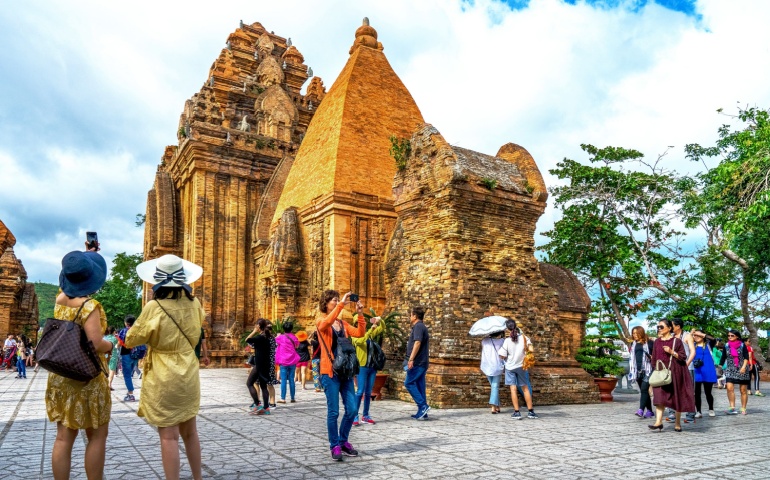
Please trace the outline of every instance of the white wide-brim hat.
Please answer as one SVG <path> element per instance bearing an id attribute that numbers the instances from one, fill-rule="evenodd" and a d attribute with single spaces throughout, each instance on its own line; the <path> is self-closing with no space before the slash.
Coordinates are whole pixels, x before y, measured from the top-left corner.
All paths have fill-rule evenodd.
<path id="1" fill-rule="evenodd" d="M 202 275 L 203 271 L 202 267 L 173 255 L 168 254 L 158 258 L 147 261 L 137 265 L 136 270 L 139 277 L 144 281 L 153 285 L 160 283 L 156 277 L 156 273 L 162 273 L 170 275 L 174 275 L 175 278 L 164 285 L 170 287 L 180 287 L 184 284 L 190 284 L 198 280 Z M 184 276 L 177 274 L 181 269 Z"/>

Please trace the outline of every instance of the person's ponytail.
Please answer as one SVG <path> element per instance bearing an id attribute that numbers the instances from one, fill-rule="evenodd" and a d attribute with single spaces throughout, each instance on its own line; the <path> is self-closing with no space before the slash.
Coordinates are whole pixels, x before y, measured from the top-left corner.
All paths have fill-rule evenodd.
<path id="1" fill-rule="evenodd" d="M 510 336 L 511 340 L 515 343 L 517 342 L 519 333 L 518 332 L 515 321 L 511 319 L 510 319 L 506 321 L 506 328 L 511 331 L 510 332 Z"/>

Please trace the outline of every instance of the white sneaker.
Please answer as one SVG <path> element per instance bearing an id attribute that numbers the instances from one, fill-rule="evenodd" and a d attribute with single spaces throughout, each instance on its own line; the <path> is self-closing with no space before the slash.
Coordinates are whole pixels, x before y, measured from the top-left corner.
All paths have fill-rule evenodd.
<path id="1" fill-rule="evenodd" d="M 697 412 L 695 415 L 696 420 L 698 418 L 702 418 L 702 414 L 701 412 Z"/>
<path id="2" fill-rule="evenodd" d="M 716 415 L 714 410 L 709 410 L 708 413 L 709 417 L 715 417 Z"/>

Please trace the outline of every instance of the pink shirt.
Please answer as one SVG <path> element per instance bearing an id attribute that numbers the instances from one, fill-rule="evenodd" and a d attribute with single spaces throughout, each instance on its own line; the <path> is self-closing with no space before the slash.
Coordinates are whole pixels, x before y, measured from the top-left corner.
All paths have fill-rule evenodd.
<path id="1" fill-rule="evenodd" d="M 295 350 L 299 346 L 299 342 L 296 336 L 292 333 L 284 333 L 276 337 L 276 352 L 275 361 L 278 366 L 287 366 L 296 365 L 299 361 L 299 355 Z"/>

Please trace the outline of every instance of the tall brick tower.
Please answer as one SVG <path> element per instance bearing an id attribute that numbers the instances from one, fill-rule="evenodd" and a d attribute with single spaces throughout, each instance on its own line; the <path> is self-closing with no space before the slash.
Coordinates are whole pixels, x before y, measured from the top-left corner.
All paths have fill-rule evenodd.
<path id="1" fill-rule="evenodd" d="M 390 136 L 408 137 L 424 120 L 410 93 L 390 66 L 376 32 L 365 18 L 363 25 L 356 30 L 354 43 L 350 50 L 350 58 L 318 109 L 289 171 L 270 221 L 270 245 L 262 255 L 254 255 L 259 269 L 258 292 L 264 315 L 269 318 L 288 314 L 307 320 L 315 315 L 319 293 L 329 288 L 358 293 L 366 305 L 381 310 L 385 304 L 385 289 L 382 262 L 395 222 L 392 187 L 396 166 L 389 152 L 391 145 Z"/>
<path id="2" fill-rule="evenodd" d="M 308 125 L 325 92 L 321 78 L 312 78 L 304 95 L 299 91 L 311 75 L 303 57 L 290 40 L 269 32 L 259 23 L 241 26 L 228 36 L 226 46 L 212 65 L 201 89 L 186 102 L 180 118 L 177 133 L 178 145 L 167 147 L 162 157 L 147 203 L 144 254 L 147 260 L 170 252 L 201 265 L 204 272 L 202 279 L 193 286 L 208 315 L 208 338 L 216 363 L 224 364 L 240 350 L 239 339 L 245 324 L 253 323 L 257 304 L 254 287 L 256 280 L 251 251 L 252 245 L 261 243 L 252 234 L 258 210 L 266 203 L 264 196 L 269 185 L 281 184 L 281 165 L 289 166 L 301 143 Z"/>

